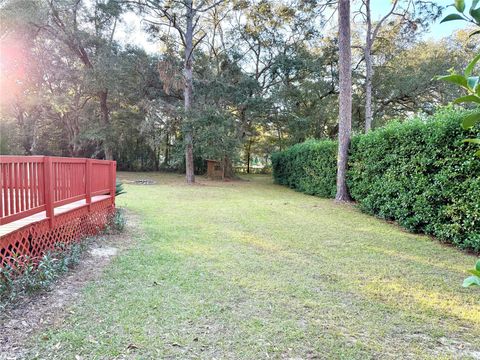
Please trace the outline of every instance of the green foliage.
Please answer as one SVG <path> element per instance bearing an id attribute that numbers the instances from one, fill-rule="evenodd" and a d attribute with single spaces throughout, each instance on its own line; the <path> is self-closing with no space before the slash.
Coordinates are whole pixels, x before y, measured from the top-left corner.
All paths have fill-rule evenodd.
<path id="1" fill-rule="evenodd" d="M 463 285 L 465 287 L 474 286 L 480 286 L 480 261 L 479 259 L 476 263 L 475 268 L 469 271 L 472 275 L 464 280 Z"/>
<path id="2" fill-rule="evenodd" d="M 272 154 L 272 166 L 274 179 L 276 183 L 288 186 L 302 192 L 323 197 L 334 197 L 336 190 L 336 160 L 337 142 L 329 140 L 320 141 L 310 140 L 303 143 L 295 145 L 284 151 Z"/>
<path id="3" fill-rule="evenodd" d="M 467 21 L 476 25 L 480 25 L 480 6 L 477 7 L 479 0 L 472 0 L 471 5 L 467 14 L 464 13 L 466 6 L 464 0 L 455 0 L 453 5 L 455 9 L 456 9 L 458 13 L 451 14 L 447 15 L 444 19 L 442 19 L 441 23 L 450 21 L 459 20 Z"/>
<path id="4" fill-rule="evenodd" d="M 352 141 L 349 184 L 352 197 L 359 202 L 360 209 L 385 219 L 397 221 L 400 225 L 411 231 L 433 235 L 441 240 L 452 243 L 462 248 L 480 250 L 480 178 L 471 175 L 480 172 L 480 164 L 462 144 L 465 133 L 458 125 L 466 113 L 447 109 L 426 120 L 416 119 L 403 124 L 393 123 L 370 134 L 356 137 Z"/>
<path id="5" fill-rule="evenodd" d="M 480 177 L 470 175 L 480 173 L 480 162 L 467 151 L 463 151 L 469 146 L 461 142 L 467 132 L 457 125 L 467 113 L 446 109 L 427 119 L 416 118 L 405 123 L 395 122 L 367 134 L 353 137 L 351 146 L 349 170 L 347 179 L 352 196 L 362 210 L 385 219 L 395 221 L 408 230 L 432 235 L 443 241 L 452 243 L 460 247 L 480 251 Z M 273 172 L 275 181 L 280 184 L 287 185 L 300 191 L 326 197 L 334 197 L 336 166 L 336 147 L 333 141 L 310 141 L 295 146 L 283 152 L 273 154 Z"/>
<path id="6" fill-rule="evenodd" d="M 117 178 L 116 183 L 115 196 L 117 196 L 125 193 L 124 187 L 123 183 L 119 180 Z"/>
<path id="7" fill-rule="evenodd" d="M 125 228 L 126 222 L 125 213 L 124 215 L 124 210 L 120 208 L 115 208 L 115 211 L 105 229 L 105 233 L 110 234 L 117 234 L 123 232 Z"/>
<path id="8" fill-rule="evenodd" d="M 82 254 L 86 249 L 90 239 L 85 237 L 80 242 L 67 246 L 63 244 L 58 244 L 55 250 L 46 253 L 39 259 L 26 257 L 16 258 L 9 264 L 0 268 L 0 310 L 13 303 L 21 296 L 30 294 L 47 289 L 64 273 L 79 263 Z M 124 231 L 126 221 L 123 209 L 116 208 L 115 211 L 105 229 L 105 233 L 112 234 L 117 234 Z"/>
<path id="9" fill-rule="evenodd" d="M 128 30 L 121 17 L 135 8 L 143 18 L 147 10 L 131 3 L 106 0 L 92 1 L 53 0 L 48 2 L 35 0 L 5 0 L 0 17 L 5 36 L 0 46 L 5 77 L 0 85 L 8 90 L 0 100 L 0 153 L 102 158 L 111 152 L 120 169 L 130 171 L 181 170 L 184 164 L 184 130 L 196 131 L 194 142 L 196 170 L 201 172 L 205 158 L 221 158 L 226 154 L 233 162 L 260 157 L 263 164 L 269 164 L 271 152 L 313 138 L 335 138 L 337 134 L 338 94 L 338 48 L 336 32 L 324 32 L 325 8 L 313 2 L 300 0 L 222 2 L 198 24 L 207 37 L 195 47 L 193 116 L 183 113 L 183 47 L 179 45 L 179 38 L 164 26 L 147 24 L 149 36 L 166 47 L 154 54 L 145 52 L 130 41 L 119 41 Z M 375 54 L 373 84 L 374 127 L 415 112 L 432 113 L 438 104 L 445 104 L 460 96 L 460 89 L 446 82 L 430 82 L 435 75 L 446 74 L 449 68 L 463 69 L 478 52 L 478 45 L 462 46 L 467 37 L 461 32 L 441 40 L 422 41 L 422 31 L 436 15 L 435 6 L 416 1 L 406 20 L 393 18 L 382 25 L 374 47 Z M 364 65 L 352 68 L 354 102 L 352 112 L 354 131 L 364 127 Z M 359 60 L 363 58 L 364 29 L 359 28 L 352 35 L 352 57 Z M 176 21 L 183 21 L 183 3 L 170 1 L 170 10 L 178 14 Z M 404 11 L 407 4 L 400 1 L 396 10 Z M 163 2 L 152 1 L 151 5 L 160 6 Z M 102 100 L 101 93 L 106 95 L 106 107 Z M 463 12 L 468 13 L 469 3 Z"/>
<path id="10" fill-rule="evenodd" d="M 82 253 L 86 248 L 86 241 L 72 245 L 67 248 L 59 246 L 56 250 L 44 254 L 40 259 L 36 259 L 25 257 L 13 259 L 12 263 L 0 268 L 0 310 L 16 301 L 19 297 L 47 289 L 54 283 L 61 274 L 66 272 L 80 261 L 80 257 Z"/>
<path id="11" fill-rule="evenodd" d="M 468 94 L 458 98 L 453 102 L 458 103 L 473 103 L 477 105 L 477 108 L 474 113 L 466 115 L 461 122 L 464 129 L 471 129 L 478 123 L 480 123 L 480 109 L 477 104 L 480 104 L 480 76 L 472 76 L 472 74 L 474 69 L 480 59 L 480 52 L 467 66 L 463 74 L 459 74 L 452 70 L 450 70 L 450 75 L 440 76 L 436 79 L 452 83 L 460 87 Z M 461 20 L 470 22 L 480 27 L 480 7 L 476 8 L 479 0 L 473 0 L 469 12 L 470 16 L 463 14 L 465 9 L 465 4 L 464 0 L 456 0 L 454 6 L 460 14 L 451 14 L 445 17 L 442 22 L 454 20 Z M 464 141 L 480 145 L 480 138 L 475 139 L 465 139 Z M 470 36 L 475 35 L 480 33 L 480 30 L 476 30 L 470 34 Z M 480 158 L 480 150 L 477 150 L 476 155 Z"/>
<path id="12" fill-rule="evenodd" d="M 198 109 L 196 113 L 189 116 L 184 122 L 184 127 L 189 127 L 193 129 L 194 146 L 196 150 L 197 155 L 204 159 L 213 159 L 221 161 L 226 157 L 230 159 L 234 159 L 238 153 L 240 143 L 240 139 L 238 135 L 238 130 L 234 119 L 229 112 L 211 107 L 204 109 Z"/>
<path id="13" fill-rule="evenodd" d="M 449 75 L 441 76 L 437 77 L 437 79 L 452 83 L 464 89 L 468 94 L 457 98 L 453 103 L 469 103 L 480 104 L 480 95 L 479 76 L 471 76 L 474 69 L 480 58 L 480 54 L 478 54 L 467 66 L 463 74 L 459 74 L 452 70 Z M 464 129 L 470 129 L 480 122 L 480 109 L 476 109 L 473 113 L 466 114 L 462 121 L 462 125 Z M 480 150 L 478 154 L 480 157 Z"/>

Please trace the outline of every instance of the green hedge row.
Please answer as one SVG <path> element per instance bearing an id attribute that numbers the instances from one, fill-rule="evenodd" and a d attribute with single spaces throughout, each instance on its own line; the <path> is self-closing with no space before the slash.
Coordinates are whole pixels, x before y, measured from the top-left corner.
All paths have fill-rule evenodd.
<path id="1" fill-rule="evenodd" d="M 405 123 L 393 122 L 384 127 L 364 135 L 353 136 L 350 152 L 348 178 L 349 189 L 352 197 L 363 211 L 382 218 L 395 221 L 408 230 L 432 235 L 443 241 L 454 244 L 462 248 L 480 251 L 480 160 L 474 156 L 474 147 L 461 142 L 469 133 L 461 129 L 460 124 L 461 113 L 450 109 L 446 109 L 427 119 L 414 119 Z M 309 194 L 333 198 L 335 194 L 336 164 L 336 141 L 308 141 L 272 155 L 273 174 L 275 182 Z"/>
<path id="2" fill-rule="evenodd" d="M 324 197 L 334 197 L 336 190 L 336 161 L 337 143 L 330 140 L 318 141 L 310 140 L 303 143 L 297 144 L 282 152 L 277 152 L 272 155 L 272 169 L 275 182 L 282 185 L 286 185 L 308 194 Z"/>

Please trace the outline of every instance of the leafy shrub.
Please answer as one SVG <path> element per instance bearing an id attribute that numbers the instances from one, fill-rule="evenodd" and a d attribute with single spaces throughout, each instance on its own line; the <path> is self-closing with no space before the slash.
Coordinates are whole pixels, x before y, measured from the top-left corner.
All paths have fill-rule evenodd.
<path id="1" fill-rule="evenodd" d="M 83 238 L 80 242 L 69 245 L 63 244 L 57 244 L 55 249 L 46 253 L 40 258 L 31 258 L 24 256 L 13 258 L 11 262 L 0 268 L 0 311 L 10 304 L 14 303 L 16 299 L 20 296 L 48 289 L 61 274 L 66 272 L 79 263 L 82 254 L 85 250 L 91 238 Z M 116 208 L 109 221 L 105 229 L 105 233 L 118 233 L 123 231 L 126 223 L 126 221 L 123 209 Z"/>
<path id="2" fill-rule="evenodd" d="M 311 140 L 300 144 L 297 144 L 282 152 L 274 153 L 272 157 L 272 166 L 274 179 L 276 183 L 288 186 L 302 192 L 323 197 L 334 197 L 336 189 L 336 161 L 337 143 L 329 140 L 319 141 Z"/>
<path id="3" fill-rule="evenodd" d="M 124 231 L 126 223 L 126 219 L 124 214 L 124 210 L 120 208 L 115 208 L 115 211 L 112 216 L 108 224 L 107 223 L 106 232 L 109 233 L 119 233 Z"/>
<path id="4" fill-rule="evenodd" d="M 49 288 L 53 283 L 61 274 L 66 272 L 79 262 L 81 254 L 86 248 L 86 240 L 82 241 L 84 242 L 73 244 L 67 247 L 59 247 L 55 250 L 46 253 L 39 259 L 24 257 L 13 259 L 12 263 L 4 267 L 0 267 L 0 310 L 12 303 L 20 296 L 26 294 L 31 294 Z"/>
<path id="5" fill-rule="evenodd" d="M 348 177 L 351 194 L 362 210 L 389 220 L 394 220 L 410 231 L 426 233 L 461 247 L 480 251 L 480 179 L 476 174 L 480 174 L 480 163 L 471 152 L 465 151 L 462 141 L 466 134 L 458 125 L 464 116 L 463 112 L 444 110 L 426 121 L 418 119 L 404 123 L 394 123 L 371 133 L 355 137 L 352 141 L 350 167 Z"/>
<path id="6" fill-rule="evenodd" d="M 480 162 L 471 151 L 464 151 L 469 145 L 461 142 L 467 134 L 478 134 L 478 128 L 466 131 L 459 126 L 466 113 L 447 108 L 428 119 L 414 119 L 405 123 L 393 122 L 384 127 L 364 135 L 353 136 L 350 152 L 349 168 L 347 179 L 352 198 L 357 201 L 360 208 L 367 213 L 398 222 L 402 226 L 411 231 L 434 235 L 440 240 L 454 244 L 460 247 L 480 251 L 480 176 Z M 277 183 L 287 185 L 300 191 L 325 197 L 335 197 L 336 157 L 336 144 L 331 141 L 309 141 L 276 154 L 272 157 L 274 178 Z"/>
<path id="7" fill-rule="evenodd" d="M 115 196 L 118 196 L 127 192 L 124 190 L 124 186 L 122 182 L 117 179 L 116 182 Z"/>

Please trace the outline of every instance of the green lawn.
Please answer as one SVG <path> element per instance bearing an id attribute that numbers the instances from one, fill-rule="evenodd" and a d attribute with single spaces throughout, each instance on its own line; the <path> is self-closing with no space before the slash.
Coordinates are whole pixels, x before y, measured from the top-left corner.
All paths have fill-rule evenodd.
<path id="1" fill-rule="evenodd" d="M 117 257 L 107 269 L 101 280 L 88 286 L 64 323 L 37 336 L 33 347 L 39 358 L 74 359 L 76 355 L 83 359 L 132 358 L 136 359 L 185 358 L 223 359 L 312 358 L 328 359 L 405 358 L 480 358 L 480 290 L 460 287 L 467 269 L 473 267 L 476 258 L 425 237 L 406 233 L 396 226 L 363 214 L 352 207 L 305 195 L 273 184 L 268 176 L 246 177 L 247 181 L 221 183 L 200 179 L 203 185 L 187 186 L 179 175 L 135 174 L 120 173 L 122 179 L 154 179 L 157 185 L 126 185 L 127 194 L 118 198 L 118 204 L 139 215 L 144 234 L 139 234 L 132 249 Z"/>

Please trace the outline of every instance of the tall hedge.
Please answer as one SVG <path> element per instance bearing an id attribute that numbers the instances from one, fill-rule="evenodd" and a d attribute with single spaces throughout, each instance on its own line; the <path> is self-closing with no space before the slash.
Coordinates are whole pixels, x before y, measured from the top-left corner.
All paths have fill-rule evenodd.
<path id="1" fill-rule="evenodd" d="M 386 219 L 395 221 L 408 230 L 432 235 L 443 241 L 465 248 L 480 252 L 480 160 L 474 156 L 473 147 L 461 142 L 469 134 L 460 127 L 461 112 L 449 109 L 438 112 L 435 116 L 425 119 L 414 119 L 403 123 L 395 122 L 365 135 L 353 136 L 350 152 L 349 168 L 347 181 L 352 198 L 358 203 L 359 208 L 368 213 Z M 336 143 L 331 141 L 308 141 L 276 154 L 272 157 L 274 178 L 277 183 L 287 185 L 300 191 L 324 197 L 335 197 L 336 157 Z"/>
<path id="2" fill-rule="evenodd" d="M 311 195 L 323 197 L 334 197 L 336 189 L 336 161 L 337 143 L 330 140 L 318 141 L 310 140 L 303 143 L 297 144 L 282 152 L 277 152 L 272 155 L 272 167 L 274 179 L 276 183 L 288 186 Z"/>

